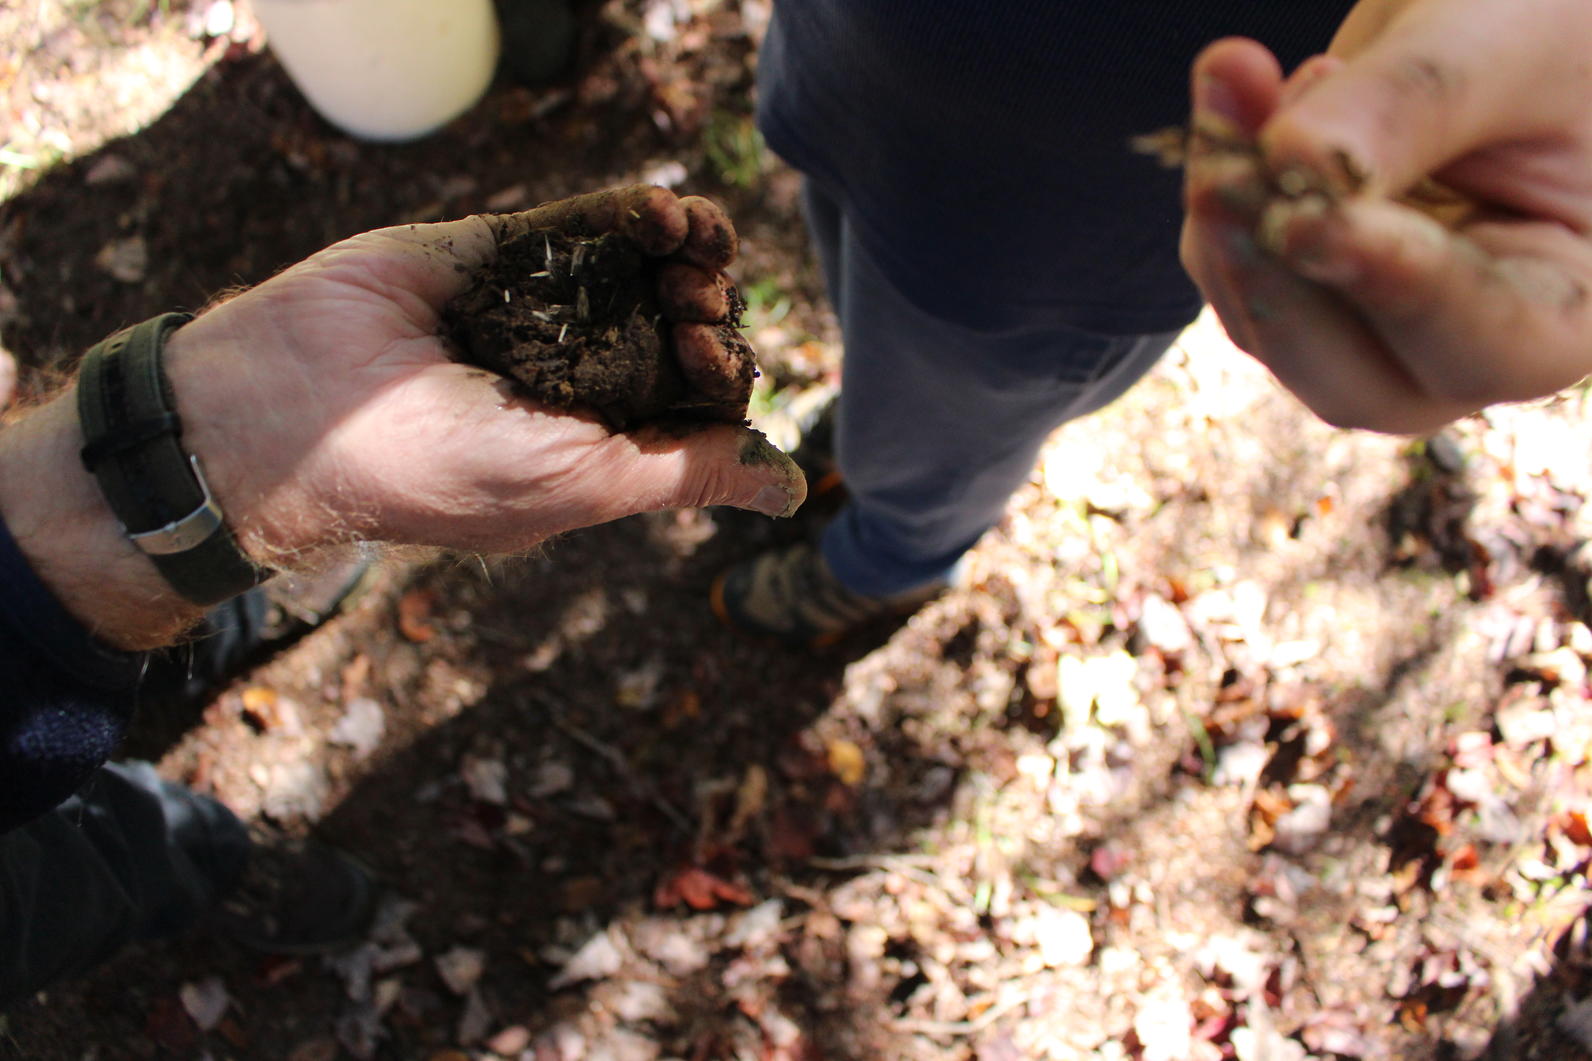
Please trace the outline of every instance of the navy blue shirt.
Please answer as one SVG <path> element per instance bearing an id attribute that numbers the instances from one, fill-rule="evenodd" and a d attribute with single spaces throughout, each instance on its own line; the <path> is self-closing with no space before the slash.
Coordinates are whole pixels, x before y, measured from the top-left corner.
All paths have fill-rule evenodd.
<path id="1" fill-rule="evenodd" d="M 770 146 L 841 202 L 864 247 L 907 297 L 933 314 L 974 327 L 1051 324 L 1107 334 L 1143 334 L 1177 329 L 1194 318 L 1202 300 L 1177 261 L 1181 175 L 1130 149 L 1132 138 L 1187 121 L 1189 66 L 1202 47 L 1228 34 L 1254 37 L 1269 46 L 1288 68 L 1325 49 L 1353 0 L 778 0 L 760 61 L 759 121 Z"/>
<path id="2" fill-rule="evenodd" d="M 135 690 L 144 658 L 143 654 L 118 652 L 100 645 L 54 598 L 21 555 L 4 523 L 0 521 L 0 834 L 53 808 L 86 782 L 93 771 L 116 751 L 132 714 Z"/>

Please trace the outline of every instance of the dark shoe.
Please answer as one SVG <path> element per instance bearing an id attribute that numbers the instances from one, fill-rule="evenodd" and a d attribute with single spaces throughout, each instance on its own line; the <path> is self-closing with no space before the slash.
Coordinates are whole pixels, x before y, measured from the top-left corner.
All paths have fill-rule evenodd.
<path id="1" fill-rule="evenodd" d="M 835 578 L 821 554 L 807 543 L 765 553 L 721 573 L 711 588 L 711 605 L 722 622 L 731 627 L 817 647 L 834 643 L 849 633 L 880 619 L 910 614 L 949 587 L 949 582 L 939 581 L 903 593 L 885 597 L 868 596 L 851 591 Z"/>
<path id="2" fill-rule="evenodd" d="M 285 574 L 211 609 L 186 643 L 153 654 L 140 692 L 141 703 L 179 711 L 201 705 L 233 679 L 353 605 L 370 588 L 377 570 L 372 560 L 361 556 L 343 562 L 322 572 L 307 575 Z"/>
<path id="3" fill-rule="evenodd" d="M 357 945 L 365 939 L 374 918 L 378 890 L 370 871 L 351 855 L 313 840 L 256 839 L 241 876 L 213 916 L 215 929 L 246 948 L 264 953 L 296 955 L 327 953 Z"/>
<path id="4" fill-rule="evenodd" d="M 124 744 L 123 754 L 133 758 L 157 759 L 197 723 L 201 712 L 229 682 L 265 661 L 334 616 L 352 607 L 374 583 L 377 569 L 372 560 L 360 556 L 314 576 L 282 576 L 213 608 L 185 643 L 151 654 L 138 693 L 138 710 Z"/>
<path id="5" fill-rule="evenodd" d="M 353 608 L 373 586 L 379 569 L 373 560 L 363 555 L 358 555 L 322 571 L 309 573 L 286 573 L 276 576 L 262 588 L 268 607 L 261 633 L 262 640 L 273 648 L 316 629 L 335 616 Z"/>
<path id="6" fill-rule="evenodd" d="M 824 383 L 805 390 L 772 412 L 755 420 L 754 426 L 763 431 L 773 445 L 789 454 L 802 470 L 808 481 L 808 507 L 819 501 L 838 503 L 844 497 L 844 485 L 834 458 L 834 426 L 839 388 Z"/>

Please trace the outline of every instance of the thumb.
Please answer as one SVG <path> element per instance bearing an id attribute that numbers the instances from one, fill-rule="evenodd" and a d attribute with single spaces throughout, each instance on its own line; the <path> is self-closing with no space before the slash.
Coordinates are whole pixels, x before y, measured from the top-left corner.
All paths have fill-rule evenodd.
<path id="1" fill-rule="evenodd" d="M 717 424 L 708 427 L 660 425 L 610 437 L 609 445 L 629 449 L 622 459 L 607 464 L 614 476 L 603 493 L 628 510 L 610 514 L 606 518 L 659 509 L 732 506 L 779 518 L 792 516 L 806 498 L 807 486 L 803 473 L 789 456 L 771 444 L 762 433 L 737 425 Z"/>
<path id="2" fill-rule="evenodd" d="M 1262 131 L 1259 141 L 1272 171 L 1302 170 L 1313 177 L 1311 184 L 1345 194 L 1359 192 L 1395 196 L 1475 150 L 1506 139 L 1517 140 L 1553 130 L 1562 122 L 1566 84 L 1579 84 L 1565 40 L 1584 41 L 1586 37 L 1549 19 L 1549 9 L 1592 28 L 1592 20 L 1572 9 L 1589 7 L 1581 0 L 1527 0 L 1526 4 L 1476 0 L 1414 0 L 1376 28 L 1374 35 L 1341 33 L 1333 51 L 1344 58 L 1342 66 L 1281 106 Z M 1544 9 L 1529 13 L 1521 7 Z"/>

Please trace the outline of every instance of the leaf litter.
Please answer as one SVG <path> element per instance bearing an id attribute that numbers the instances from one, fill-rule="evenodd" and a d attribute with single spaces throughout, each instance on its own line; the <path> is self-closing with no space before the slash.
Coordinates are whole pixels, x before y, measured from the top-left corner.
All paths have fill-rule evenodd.
<path id="1" fill-rule="evenodd" d="M 1204 323 L 1126 400 L 1053 440 L 1001 526 L 970 557 L 971 588 L 934 603 L 888 640 L 833 667 L 739 644 L 699 619 L 696 583 L 764 530 L 720 519 L 662 522 L 581 537 L 478 579 L 473 567 L 414 567 L 380 606 L 313 637 L 221 699 L 162 766 L 239 808 L 305 829 L 321 824 L 382 867 L 401 893 L 367 943 L 339 959 L 258 965 L 198 947 L 138 952 L 12 1016 L 10 1031 L 38 1057 L 79 1056 L 85 1026 L 104 1061 L 193 1048 L 236 1057 L 453 1056 L 773 1058 L 1407 1058 L 1577 1056 L 1586 1049 L 1592 962 L 1584 919 L 1592 748 L 1589 469 L 1586 394 L 1487 411 L 1422 444 L 1330 432 L 1285 398 Z M 607 24 L 669 26 L 646 40 L 625 33 L 571 94 L 503 95 L 482 122 L 518 120 L 577 140 L 602 107 L 630 107 L 679 133 L 743 91 L 761 3 L 606 5 Z M 834 332 L 801 251 L 789 175 L 770 169 L 766 195 L 737 203 L 749 267 L 803 289 L 788 318 L 756 328 L 777 383 L 804 383 L 832 368 Z M 439 196 L 464 210 L 555 197 L 515 166 L 464 182 L 443 168 L 412 197 L 384 172 L 381 193 L 417 209 Z M 151 230 L 144 263 L 91 232 L 78 257 L 106 307 L 123 306 L 130 280 L 162 292 L 168 255 Z M 354 179 L 348 148 L 284 122 L 273 150 L 285 173 Z M 105 162 L 87 183 L 98 196 L 158 194 Z M 7 284 L 26 285 L 23 239 L 5 244 Z M 746 738 L 789 721 L 791 737 L 762 745 Z M 186 233 L 189 266 L 203 254 L 203 233 Z M 146 1004 L 121 988 L 133 979 L 153 986 Z"/>

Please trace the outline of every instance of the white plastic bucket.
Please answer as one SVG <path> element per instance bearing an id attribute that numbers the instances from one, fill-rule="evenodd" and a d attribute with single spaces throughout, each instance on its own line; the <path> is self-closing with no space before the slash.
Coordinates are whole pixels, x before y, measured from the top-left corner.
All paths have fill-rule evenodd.
<path id="1" fill-rule="evenodd" d="M 322 117 L 357 138 L 380 141 L 403 141 L 421 136 L 452 120 L 475 103 L 492 80 L 500 48 L 498 24 L 491 0 L 253 0 L 253 10 L 267 32 L 270 46 L 298 88 Z"/>

